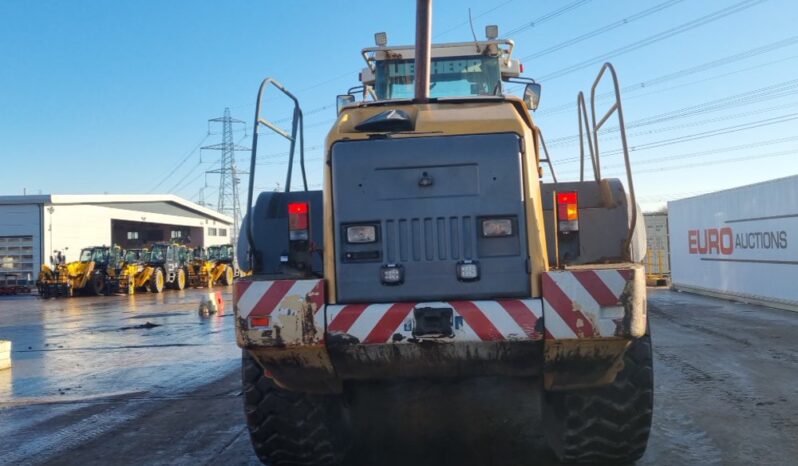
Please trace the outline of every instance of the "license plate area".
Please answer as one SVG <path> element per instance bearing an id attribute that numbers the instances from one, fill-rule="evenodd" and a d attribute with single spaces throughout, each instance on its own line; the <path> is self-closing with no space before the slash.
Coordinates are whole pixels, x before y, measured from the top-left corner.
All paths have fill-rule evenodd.
<path id="1" fill-rule="evenodd" d="M 450 338 L 454 337 L 453 324 L 453 309 L 449 307 L 419 307 L 414 309 L 414 319 L 415 323 L 412 334 L 416 338 Z"/>

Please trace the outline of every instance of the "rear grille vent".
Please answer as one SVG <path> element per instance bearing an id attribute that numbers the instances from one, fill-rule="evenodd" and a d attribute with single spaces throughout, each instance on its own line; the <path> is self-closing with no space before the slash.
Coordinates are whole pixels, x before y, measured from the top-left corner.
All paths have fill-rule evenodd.
<path id="1" fill-rule="evenodd" d="M 383 226 L 384 234 L 383 238 L 387 261 L 391 263 L 433 261 L 468 259 L 473 259 L 475 239 L 473 216 L 453 217 L 404 218 L 385 220 Z"/>

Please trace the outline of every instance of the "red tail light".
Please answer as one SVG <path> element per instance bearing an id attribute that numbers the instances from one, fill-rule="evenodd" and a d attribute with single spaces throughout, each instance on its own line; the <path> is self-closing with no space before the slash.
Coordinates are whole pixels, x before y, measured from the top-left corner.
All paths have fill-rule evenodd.
<path id="1" fill-rule="evenodd" d="M 559 225 L 559 231 L 564 232 L 579 231 L 578 219 L 579 215 L 578 206 L 578 196 L 577 192 L 566 192 L 557 194 L 557 213 Z"/>
<path id="2" fill-rule="evenodd" d="M 308 203 L 304 202 L 297 203 L 288 203 L 289 227 L 289 234 L 290 240 L 306 240 L 309 238 L 308 231 L 309 226 L 308 215 Z"/>

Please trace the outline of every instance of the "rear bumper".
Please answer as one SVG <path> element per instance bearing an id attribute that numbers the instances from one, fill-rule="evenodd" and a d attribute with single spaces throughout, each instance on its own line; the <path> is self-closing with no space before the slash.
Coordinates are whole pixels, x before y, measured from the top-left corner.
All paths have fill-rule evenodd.
<path id="1" fill-rule="evenodd" d="M 542 298 L 536 299 L 358 304 L 338 305 L 326 304 L 323 280 L 260 280 L 256 275 L 237 280 L 234 296 L 238 344 L 251 352 L 280 383 L 294 389 L 306 391 L 338 391 L 344 380 L 426 377 L 448 377 L 494 375 L 526 376 L 543 375 L 546 387 L 552 389 L 588 386 L 611 382 L 620 367 L 623 354 L 630 341 L 646 333 L 645 279 L 642 267 L 630 263 L 611 267 L 571 269 L 544 273 L 542 281 Z M 431 333 L 428 316 L 449 323 L 440 331 Z"/>

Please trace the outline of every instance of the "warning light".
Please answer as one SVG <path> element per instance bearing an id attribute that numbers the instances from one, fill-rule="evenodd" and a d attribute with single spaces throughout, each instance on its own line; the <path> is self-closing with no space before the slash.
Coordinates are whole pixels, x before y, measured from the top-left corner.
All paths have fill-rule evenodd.
<path id="1" fill-rule="evenodd" d="M 297 203 L 288 203 L 289 225 L 289 236 L 290 240 L 309 240 L 308 228 L 309 224 L 308 217 L 308 203 L 304 202 Z"/>
<path id="2" fill-rule="evenodd" d="M 570 232 L 579 230 L 578 219 L 579 215 L 578 206 L 578 196 L 577 192 L 565 192 L 563 193 L 557 193 L 557 213 L 560 232 Z"/>

